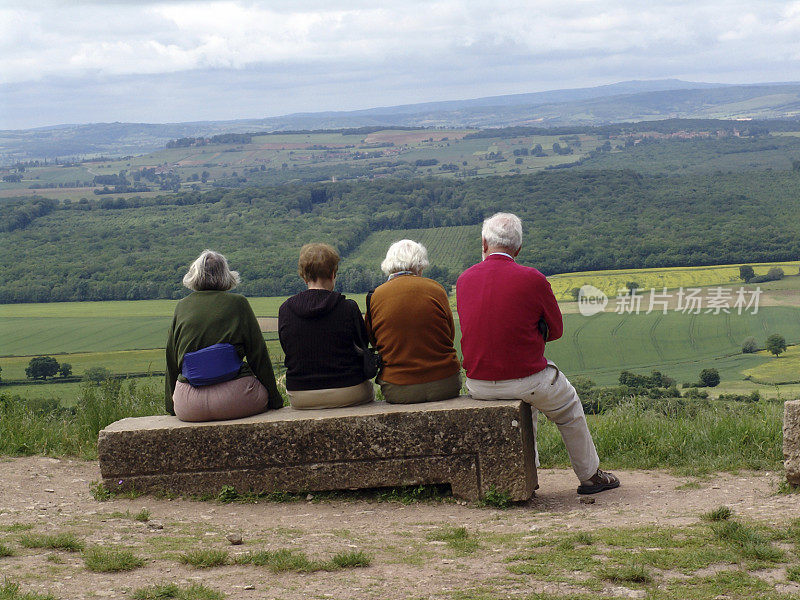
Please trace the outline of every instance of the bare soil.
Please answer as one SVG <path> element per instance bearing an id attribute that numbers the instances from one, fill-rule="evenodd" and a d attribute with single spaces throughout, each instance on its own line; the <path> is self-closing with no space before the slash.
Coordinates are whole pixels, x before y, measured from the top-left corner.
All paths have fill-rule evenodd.
<path id="1" fill-rule="evenodd" d="M 515 552 L 520 542 L 566 530 L 587 531 L 605 527 L 682 526 L 697 524 L 702 514 L 724 504 L 747 521 L 776 525 L 800 517 L 800 496 L 777 493 L 780 473 L 719 474 L 706 479 L 686 478 L 659 471 L 618 472 L 623 486 L 594 496 L 594 504 L 581 504 L 574 475 L 568 470 L 540 470 L 540 489 L 530 502 L 504 510 L 464 505 L 451 501 L 424 502 L 407 505 L 363 499 L 222 504 L 218 502 L 143 497 L 97 502 L 90 493 L 91 483 L 100 479 L 97 462 L 28 457 L 0 460 L 0 541 L 15 552 L 15 556 L 0 558 L 0 573 L 21 584 L 23 590 L 51 593 L 58 599 L 130 598 L 132 590 L 161 582 L 189 583 L 198 581 L 235 599 L 276 598 L 450 598 L 455 590 L 492 590 L 491 598 L 534 592 L 569 593 L 570 585 L 510 574 L 503 559 Z M 309 557 L 324 559 L 339 551 L 363 550 L 373 558 L 371 567 L 330 572 L 275 574 L 263 567 L 230 565 L 201 571 L 178 563 L 179 553 L 202 548 L 227 549 L 232 556 L 254 550 L 293 548 L 303 550 Z M 108 574 L 88 572 L 79 553 L 22 548 L 18 538 L 26 533 L 59 533 L 72 532 L 88 545 L 122 546 L 147 559 L 145 567 L 128 572 Z M 461 556 L 442 541 L 431 541 L 427 534 L 445 525 L 465 527 L 481 539 L 480 551 Z M 150 522 L 138 522 L 124 515 L 137 513 L 145 508 L 152 514 Z M 245 544 L 233 546 L 225 539 L 228 533 L 241 533 Z M 31 531 L 21 532 L 9 528 L 16 524 L 33 524 Z M 781 584 L 780 592 L 797 593 L 800 586 Z M 609 584 L 603 595 L 618 596 L 620 590 Z"/>

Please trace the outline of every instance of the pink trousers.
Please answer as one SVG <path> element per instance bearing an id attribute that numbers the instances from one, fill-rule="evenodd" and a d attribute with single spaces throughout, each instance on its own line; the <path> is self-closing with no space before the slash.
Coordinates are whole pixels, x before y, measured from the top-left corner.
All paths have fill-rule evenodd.
<path id="1" fill-rule="evenodd" d="M 254 415 L 262 412 L 266 409 L 268 401 L 268 392 L 255 376 L 247 376 L 214 385 L 195 387 L 183 382 L 177 381 L 173 397 L 174 409 L 176 417 L 182 421 L 195 422 L 236 419 Z"/>

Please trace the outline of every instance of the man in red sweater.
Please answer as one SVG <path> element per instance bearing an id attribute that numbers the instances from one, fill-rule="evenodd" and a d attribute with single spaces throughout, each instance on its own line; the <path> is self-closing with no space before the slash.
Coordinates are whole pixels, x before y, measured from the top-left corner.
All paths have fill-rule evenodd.
<path id="1" fill-rule="evenodd" d="M 591 494 L 618 487 L 620 483 L 618 477 L 599 469 L 599 459 L 587 425 L 581 402 L 573 386 L 554 364 L 544 357 L 545 342 L 561 338 L 563 331 L 562 315 L 548 281 L 538 270 L 515 263 L 522 244 L 522 224 L 518 217 L 509 213 L 498 213 L 484 221 L 482 233 L 483 261 L 467 269 L 457 280 L 457 307 L 462 333 L 461 346 L 468 390 L 475 399 L 521 399 L 542 412 L 557 425 L 568 452 L 572 466 L 580 482 L 578 494 Z M 534 438 L 537 412 L 533 410 Z"/>

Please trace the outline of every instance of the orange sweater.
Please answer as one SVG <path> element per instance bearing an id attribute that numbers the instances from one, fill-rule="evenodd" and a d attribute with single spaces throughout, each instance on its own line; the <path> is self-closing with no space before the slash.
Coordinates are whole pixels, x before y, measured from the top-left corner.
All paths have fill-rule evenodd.
<path id="1" fill-rule="evenodd" d="M 378 378 L 391 384 L 404 385 L 430 382 L 449 377 L 459 372 L 460 364 L 453 344 L 455 333 L 453 318 L 446 293 L 440 284 L 430 279 L 412 275 L 400 275 L 377 287 L 371 299 L 370 313 L 367 318 L 367 326 L 370 338 L 382 357 L 385 366 Z"/>

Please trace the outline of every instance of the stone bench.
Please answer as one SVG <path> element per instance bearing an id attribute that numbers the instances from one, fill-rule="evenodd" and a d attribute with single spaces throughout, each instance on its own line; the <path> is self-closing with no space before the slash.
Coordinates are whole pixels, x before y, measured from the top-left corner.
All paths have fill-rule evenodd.
<path id="1" fill-rule="evenodd" d="M 800 400 L 786 401 L 785 406 L 783 430 L 783 450 L 785 462 L 786 477 L 789 484 L 796 485 L 800 485 Z"/>
<path id="2" fill-rule="evenodd" d="M 393 405 L 382 402 L 347 408 L 299 411 L 288 407 L 239 420 L 189 424 L 171 416 L 128 418 L 113 423 L 100 432 L 98 443 L 99 461 L 104 484 L 110 490 L 164 491 L 189 494 L 216 494 L 227 484 L 241 492 L 293 492 L 371 488 L 426 484 L 449 484 L 454 496 L 477 501 L 492 487 L 518 501 L 529 499 L 537 485 L 530 407 L 519 401 L 477 401 L 465 396 L 445 401 L 410 405 Z"/>

